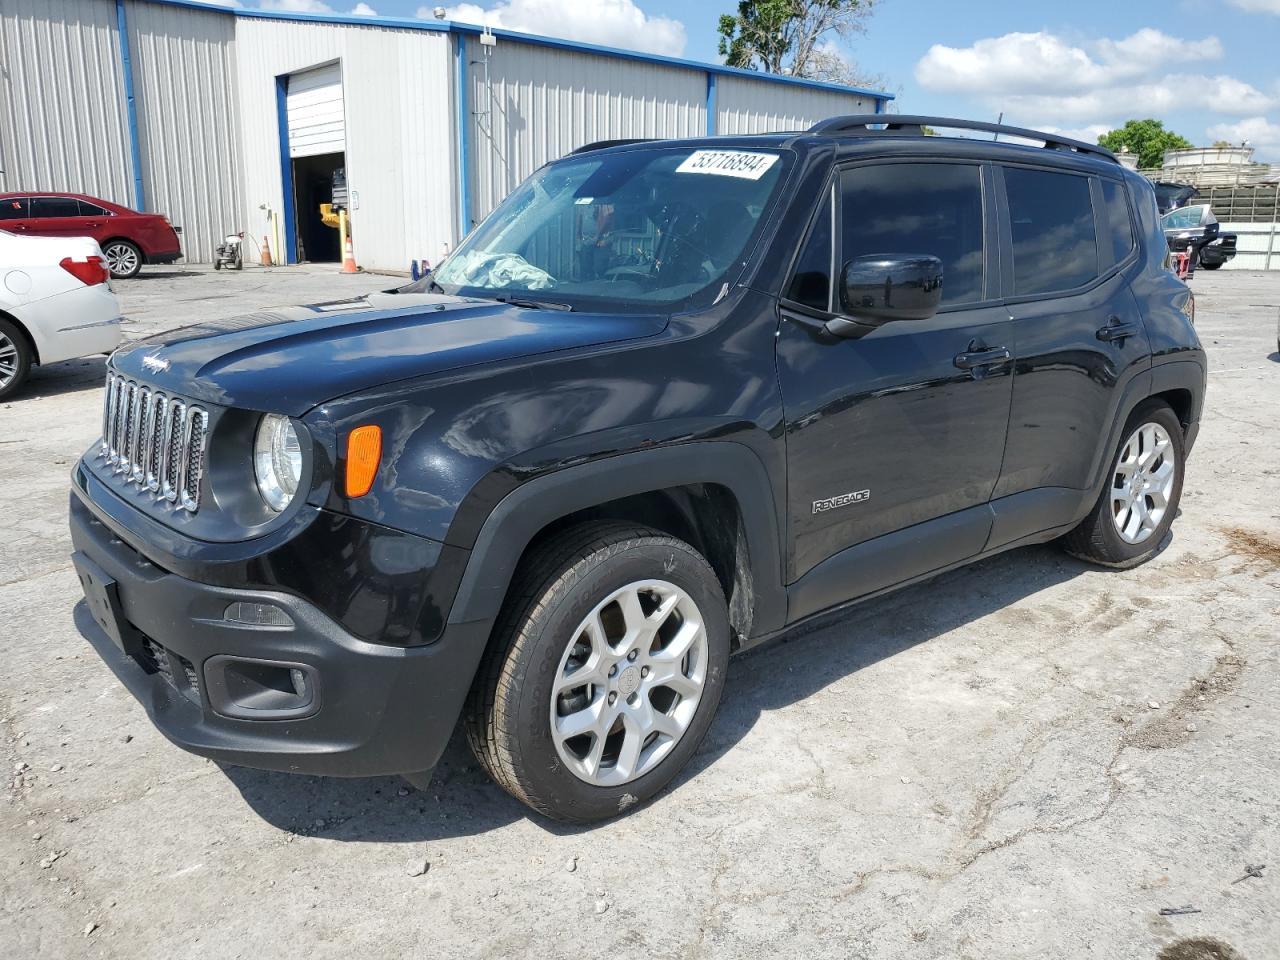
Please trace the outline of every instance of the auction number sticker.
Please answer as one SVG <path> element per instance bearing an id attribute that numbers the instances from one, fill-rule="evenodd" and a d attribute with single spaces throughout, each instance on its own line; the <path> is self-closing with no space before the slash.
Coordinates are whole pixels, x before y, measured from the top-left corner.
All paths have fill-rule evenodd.
<path id="1" fill-rule="evenodd" d="M 753 180 L 758 180 L 778 161 L 778 155 L 773 154 L 733 150 L 698 150 L 685 159 L 675 171 L 679 173 L 707 174 Z"/>

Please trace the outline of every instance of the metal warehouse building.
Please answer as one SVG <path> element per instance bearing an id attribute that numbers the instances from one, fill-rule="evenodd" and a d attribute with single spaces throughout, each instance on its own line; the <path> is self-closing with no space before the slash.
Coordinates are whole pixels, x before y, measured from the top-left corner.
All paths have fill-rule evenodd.
<path id="1" fill-rule="evenodd" d="M 4 89 L 0 112 L 0 190 L 64 190 L 90 194 L 137 208 L 165 213 L 182 228 L 187 260 L 206 263 L 223 234 L 237 230 L 268 237 L 276 261 L 337 259 L 336 232 L 321 223 L 320 202 L 328 202 L 334 171 L 344 171 L 357 260 L 367 268 L 405 270 L 411 258 L 436 260 L 535 168 L 588 142 L 616 138 L 681 136 L 796 129 L 833 114 L 884 111 L 887 94 L 497 30 L 453 22 L 299 14 L 233 9 L 183 0 L 0 0 L 0 44 Z"/>

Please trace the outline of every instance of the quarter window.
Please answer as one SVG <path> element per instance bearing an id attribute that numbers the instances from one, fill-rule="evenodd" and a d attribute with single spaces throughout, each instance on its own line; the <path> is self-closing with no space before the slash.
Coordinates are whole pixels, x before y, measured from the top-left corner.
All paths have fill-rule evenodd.
<path id="1" fill-rule="evenodd" d="M 31 199 L 31 218 L 76 217 L 80 216 L 79 203 L 75 198 L 50 197 L 37 197 Z"/>
<path id="2" fill-rule="evenodd" d="M 824 312 L 830 309 L 832 246 L 832 193 L 828 191 L 827 196 L 811 228 L 810 234 L 800 255 L 788 293 L 788 299 Z"/>
<path id="3" fill-rule="evenodd" d="M 853 168 L 842 175 L 841 260 L 845 262 L 861 256 L 892 253 L 933 255 L 943 261 L 942 305 L 969 303 L 982 300 L 984 259 L 981 175 L 978 165 L 909 163 Z"/>
<path id="4" fill-rule="evenodd" d="M 1004 170 L 1011 222 L 1015 295 L 1032 295 L 1072 289 L 1090 282 L 1098 275 L 1098 254 L 1088 177 L 1076 175 L 1010 167 Z"/>
<path id="5" fill-rule="evenodd" d="M 1126 192 L 1123 184 L 1107 179 L 1100 180 L 1104 209 L 1103 228 L 1110 242 L 1113 265 L 1123 261 L 1134 247 L 1134 235 L 1127 202 L 1125 196 Z"/>
<path id="6" fill-rule="evenodd" d="M 109 212 L 103 208 L 95 204 L 82 200 L 78 201 L 79 215 L 85 217 L 103 217 L 110 216 Z"/>

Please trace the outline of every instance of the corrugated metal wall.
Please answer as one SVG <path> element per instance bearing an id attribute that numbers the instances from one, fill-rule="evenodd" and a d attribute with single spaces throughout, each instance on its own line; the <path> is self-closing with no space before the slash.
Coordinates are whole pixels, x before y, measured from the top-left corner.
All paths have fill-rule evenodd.
<path id="1" fill-rule="evenodd" d="M 747 134 L 767 132 L 804 130 L 819 120 L 843 114 L 875 113 L 875 102 L 873 98 L 791 84 L 722 75 L 717 80 L 717 134 Z"/>
<path id="2" fill-rule="evenodd" d="M 110 0 L 3 0 L 0 21 L 0 85 L 0 190 L 54 190 L 82 192 L 127 205 L 133 204 L 129 145 L 115 6 Z"/>
<path id="3" fill-rule="evenodd" d="M 477 222 L 537 167 L 584 144 L 603 139 L 700 136 L 706 133 L 706 74 L 702 71 L 550 48 L 500 39 L 489 57 L 486 81 L 484 47 L 474 38 L 465 39 L 469 73 L 471 212 Z"/>
<path id="4" fill-rule="evenodd" d="M 236 50 L 239 81 L 245 221 L 258 238 L 269 230 L 262 204 L 279 213 L 283 208 L 275 77 L 339 60 L 342 64 L 346 118 L 346 168 L 352 200 L 353 245 L 358 263 L 368 268 L 405 270 L 410 258 L 438 260 L 443 243 L 456 243 L 455 176 L 450 41 L 444 32 L 395 30 L 380 27 L 283 21 L 242 16 L 237 18 Z"/>
<path id="5" fill-rule="evenodd" d="M 128 0 L 126 6 L 140 138 L 144 190 L 147 209 L 166 213 L 172 222 L 183 227 L 182 244 L 188 262 L 210 263 L 215 245 L 228 233 L 241 229 L 240 160 L 235 83 L 235 19 L 225 14 Z"/>

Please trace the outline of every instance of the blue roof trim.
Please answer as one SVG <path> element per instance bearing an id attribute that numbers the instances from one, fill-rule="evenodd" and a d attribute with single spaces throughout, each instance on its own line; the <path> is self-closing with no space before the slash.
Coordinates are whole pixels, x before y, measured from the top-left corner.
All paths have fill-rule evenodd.
<path id="1" fill-rule="evenodd" d="M 699 72 L 870 97 L 880 102 L 894 100 L 897 95 L 886 92 L 696 61 L 502 29 L 493 29 L 492 33 L 499 38 L 522 43 L 694 70 Z M 228 7 L 191 0 L 142 0 L 151 3 L 192 8 L 251 18 L 443 32 L 478 36 L 484 29 L 480 26 L 463 22 L 404 18 L 356 16 L 345 14 L 315 14 Z"/>

